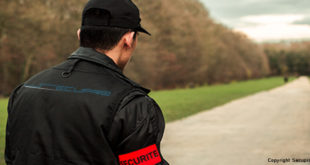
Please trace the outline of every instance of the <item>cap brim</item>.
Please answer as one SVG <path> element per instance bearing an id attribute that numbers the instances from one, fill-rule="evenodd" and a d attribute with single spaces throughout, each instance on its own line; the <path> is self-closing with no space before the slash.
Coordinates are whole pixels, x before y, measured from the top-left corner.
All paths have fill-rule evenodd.
<path id="1" fill-rule="evenodd" d="M 151 36 L 151 34 L 142 27 L 140 26 L 137 28 L 134 29 L 140 32 L 145 33 Z"/>

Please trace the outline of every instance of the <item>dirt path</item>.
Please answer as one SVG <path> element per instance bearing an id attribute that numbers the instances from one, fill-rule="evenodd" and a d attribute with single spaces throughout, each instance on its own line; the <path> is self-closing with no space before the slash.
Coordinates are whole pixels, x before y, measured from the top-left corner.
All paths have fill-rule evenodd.
<path id="1" fill-rule="evenodd" d="M 302 77 L 297 80 L 285 85 L 272 90 L 263 92 L 241 99 L 234 101 L 210 111 L 203 112 L 185 119 L 167 124 L 162 146 L 162 153 L 171 165 L 248 165 L 291 164 L 310 165 L 310 162 L 298 163 L 293 163 L 293 158 L 301 159 L 310 159 L 310 86 L 309 79 Z M 283 163 L 279 163 L 267 162 L 273 159 L 283 159 L 288 158 L 291 162 Z"/>

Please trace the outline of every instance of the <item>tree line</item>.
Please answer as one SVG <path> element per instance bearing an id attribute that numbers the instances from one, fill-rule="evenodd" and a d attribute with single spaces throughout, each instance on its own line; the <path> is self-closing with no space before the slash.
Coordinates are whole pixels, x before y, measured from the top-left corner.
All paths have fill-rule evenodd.
<path id="1" fill-rule="evenodd" d="M 286 43 L 270 44 L 266 44 L 264 45 L 265 49 L 265 52 L 268 56 L 271 73 L 271 75 L 282 75 L 286 76 L 291 75 L 310 75 L 310 42 L 294 42 L 292 43 Z"/>
<path id="2" fill-rule="evenodd" d="M 274 54 L 280 49 L 274 49 L 275 45 L 259 45 L 250 40 L 243 34 L 235 32 L 211 19 L 206 9 L 196 0 L 158 0 L 154 1 L 134 0 L 141 12 L 143 26 L 151 32 L 153 36 L 140 35 L 137 48 L 125 72 L 126 75 L 146 87 L 153 89 L 167 89 L 218 83 L 224 83 L 236 80 L 243 80 L 262 77 L 272 74 L 279 74 L 283 72 L 274 72 L 274 65 L 271 60 L 281 60 Z M 13 88 L 33 75 L 66 59 L 79 45 L 76 35 L 76 31 L 80 26 L 81 12 L 87 0 L 0 0 L 0 7 L 0 91 L 0 95 L 8 95 Z"/>

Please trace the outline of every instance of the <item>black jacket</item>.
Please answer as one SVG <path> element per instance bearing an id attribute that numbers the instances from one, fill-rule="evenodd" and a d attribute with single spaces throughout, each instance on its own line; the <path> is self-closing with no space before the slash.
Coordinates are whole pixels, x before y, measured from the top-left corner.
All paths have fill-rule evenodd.
<path id="1" fill-rule="evenodd" d="M 6 134 L 5 160 L 8 165 L 130 165 L 144 165 L 168 165 L 160 153 L 160 143 L 164 130 L 164 118 L 158 105 L 147 95 L 149 91 L 125 77 L 117 66 L 109 57 L 90 48 L 81 47 L 76 51 L 63 63 L 42 72 L 34 76 L 14 90 L 10 98 L 8 108 L 8 118 Z"/>

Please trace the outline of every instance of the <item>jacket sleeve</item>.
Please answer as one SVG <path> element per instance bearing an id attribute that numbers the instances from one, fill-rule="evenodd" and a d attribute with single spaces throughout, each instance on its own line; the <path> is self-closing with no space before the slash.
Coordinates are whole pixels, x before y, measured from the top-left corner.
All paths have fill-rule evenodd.
<path id="1" fill-rule="evenodd" d="M 11 94 L 9 100 L 7 109 L 8 115 L 6 128 L 6 132 L 5 149 L 5 161 L 7 165 L 11 165 L 12 163 L 12 156 L 13 156 L 11 152 L 12 152 L 11 149 L 9 141 L 10 134 L 10 130 L 9 128 L 10 124 L 9 119 L 10 121 L 10 115 L 13 108 L 13 103 L 16 96 L 18 92 L 18 89 L 22 86 L 24 85 L 22 84 L 20 85 L 15 89 L 14 90 Z"/>
<path id="2" fill-rule="evenodd" d="M 113 122 L 108 136 L 115 151 L 114 151 L 119 160 L 120 165 L 142 164 L 149 165 L 169 165 L 164 159 L 160 151 L 160 143 L 163 136 L 165 124 L 161 109 L 159 107 L 154 100 L 147 96 L 143 95 L 131 95 L 124 99 L 124 100 L 116 114 Z"/>

